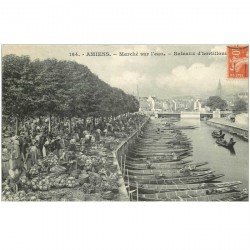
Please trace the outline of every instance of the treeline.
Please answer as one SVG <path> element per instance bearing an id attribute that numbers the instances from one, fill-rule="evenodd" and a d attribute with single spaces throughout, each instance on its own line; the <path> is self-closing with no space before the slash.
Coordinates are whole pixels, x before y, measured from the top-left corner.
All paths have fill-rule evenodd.
<path id="1" fill-rule="evenodd" d="M 76 117 L 82 118 L 93 117 L 117 116 L 121 114 L 137 112 L 139 108 L 139 104 L 137 100 L 133 95 L 129 95 L 117 88 L 112 87 L 100 79 L 89 70 L 86 66 L 70 61 L 59 61 L 55 59 L 37 60 L 31 61 L 28 56 L 5 55 L 2 61 L 2 109 L 3 115 L 13 116 L 20 120 L 26 117 L 52 116 L 69 118 Z"/>

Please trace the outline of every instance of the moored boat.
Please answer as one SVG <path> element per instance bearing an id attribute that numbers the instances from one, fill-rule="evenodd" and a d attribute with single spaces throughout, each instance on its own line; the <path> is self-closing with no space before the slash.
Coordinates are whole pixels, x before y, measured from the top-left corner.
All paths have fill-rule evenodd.
<path id="1" fill-rule="evenodd" d="M 191 163 L 191 161 L 182 161 L 178 162 L 175 162 L 153 163 L 150 165 L 138 163 L 138 164 L 132 162 L 126 162 L 126 169 L 137 170 L 149 170 L 160 169 L 158 170 L 165 169 L 181 169 L 185 168 L 190 169 L 195 169 L 197 168 L 205 165 L 209 163 L 207 162 Z"/>
<path id="2" fill-rule="evenodd" d="M 225 134 L 222 133 L 217 131 L 213 131 L 212 134 L 213 137 L 216 138 L 224 138 Z"/>
<path id="3" fill-rule="evenodd" d="M 167 179 L 187 177 L 195 177 L 207 175 L 212 173 L 212 171 L 210 170 L 191 171 L 172 171 L 168 170 L 170 171 L 163 171 L 159 173 L 153 174 L 155 173 L 150 174 L 138 175 L 129 175 L 129 177 L 125 176 L 128 178 L 133 181 L 142 180 L 156 180 Z"/>
<path id="4" fill-rule="evenodd" d="M 184 154 L 186 155 L 176 156 L 178 157 L 166 156 L 167 157 L 159 156 L 149 157 L 148 161 L 149 160 L 151 161 L 151 163 L 168 162 L 176 162 L 188 157 L 192 155 L 190 154 Z M 146 164 L 147 158 L 143 157 L 145 158 L 135 158 L 128 156 L 127 155 L 127 159 L 131 161 L 143 162 L 143 160 Z"/>
<path id="5" fill-rule="evenodd" d="M 216 143 L 219 145 L 229 149 L 233 148 L 233 146 L 234 146 L 236 142 L 231 140 L 231 138 L 229 142 L 225 141 L 227 140 L 222 139 L 218 139 L 217 141 L 216 139 Z"/>
<path id="6" fill-rule="evenodd" d="M 140 178 L 134 179 L 133 180 L 129 179 L 129 181 L 136 182 L 143 184 L 166 184 L 171 185 L 189 183 L 195 183 L 208 182 L 219 178 L 225 175 L 221 174 L 215 174 L 211 173 L 209 174 L 200 176 L 190 177 L 191 176 L 186 177 L 182 177 L 165 179 L 159 179 L 155 178 L 151 179 Z M 128 182 L 128 179 L 127 180 Z"/>
<path id="7" fill-rule="evenodd" d="M 223 193 L 220 193 L 217 189 L 218 193 L 207 194 L 205 193 L 204 195 L 203 191 L 199 192 L 198 193 L 197 195 L 193 192 L 189 195 L 184 194 L 183 197 L 180 195 L 178 196 L 174 194 L 171 196 L 167 194 L 169 193 L 157 194 L 139 194 L 138 197 L 139 200 L 150 201 L 238 201 L 246 199 L 248 196 L 247 192 L 241 191 L 242 192 L 236 191 L 227 191 L 231 189 L 230 188 L 226 188 L 224 193 L 222 189 L 221 192 Z M 134 198 L 137 194 L 133 194 Z"/>
<path id="8" fill-rule="evenodd" d="M 170 173 L 185 173 L 185 171 L 187 175 L 188 171 L 198 172 L 199 171 L 208 171 L 211 169 L 209 168 L 205 168 L 191 169 L 185 168 L 185 165 L 183 168 L 175 169 L 169 169 L 165 168 L 161 169 L 155 169 L 137 170 L 132 170 L 128 169 L 127 173 L 130 175 L 168 175 Z"/>
<path id="9" fill-rule="evenodd" d="M 227 182 L 211 183 L 207 183 L 187 184 L 167 185 L 143 184 L 138 184 L 138 185 L 134 182 L 130 182 L 129 185 L 131 189 L 135 189 L 138 188 L 138 192 L 141 194 L 142 193 L 150 194 L 148 193 L 156 193 L 165 192 L 190 190 L 205 189 L 223 188 L 228 187 L 237 186 L 241 184 L 243 184 L 239 181 L 236 181 L 232 182 Z"/>

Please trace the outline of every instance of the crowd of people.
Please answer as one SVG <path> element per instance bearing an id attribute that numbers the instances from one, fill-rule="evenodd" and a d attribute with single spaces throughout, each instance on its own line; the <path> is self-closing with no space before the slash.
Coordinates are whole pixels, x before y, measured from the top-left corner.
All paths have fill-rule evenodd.
<path id="1" fill-rule="evenodd" d="M 64 120 L 55 119 L 53 126 L 48 118 L 25 119 L 19 126 L 17 135 L 13 134 L 14 132 L 9 125 L 3 127 L 2 166 L 2 181 L 17 182 L 21 175 L 27 175 L 34 166 L 38 166 L 40 161 L 45 159 L 49 156 L 56 156 L 59 162 L 63 163 L 67 168 L 71 168 L 69 171 L 73 170 L 78 167 L 76 163 L 72 168 L 71 162 L 75 162 L 79 155 L 88 155 L 92 148 L 102 144 L 102 145 L 111 138 L 124 138 L 137 128 L 140 123 L 144 120 L 144 116 L 138 113 L 122 115 L 115 118 L 98 119 L 93 122 L 93 119 L 83 119 L 75 118 L 70 120 L 62 119 Z M 47 171 L 50 171 L 51 166 L 48 166 Z M 111 151 L 115 148 L 109 147 Z"/>

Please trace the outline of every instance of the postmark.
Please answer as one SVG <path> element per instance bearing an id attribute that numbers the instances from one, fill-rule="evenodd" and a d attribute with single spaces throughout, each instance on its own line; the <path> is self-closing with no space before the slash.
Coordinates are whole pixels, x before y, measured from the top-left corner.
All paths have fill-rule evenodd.
<path id="1" fill-rule="evenodd" d="M 248 68 L 248 54 L 249 46 L 243 45 L 244 46 L 238 45 L 235 45 L 231 46 L 227 46 L 227 70 L 228 78 L 247 78 L 249 69 Z"/>

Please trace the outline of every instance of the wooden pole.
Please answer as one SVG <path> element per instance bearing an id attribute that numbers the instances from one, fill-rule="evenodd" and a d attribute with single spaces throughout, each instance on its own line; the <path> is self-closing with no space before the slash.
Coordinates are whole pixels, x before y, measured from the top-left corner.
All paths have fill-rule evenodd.
<path id="1" fill-rule="evenodd" d="M 128 187 L 128 192 L 130 196 L 130 190 L 129 181 L 129 177 L 128 170 L 127 168 L 127 173 Z"/>
<path id="2" fill-rule="evenodd" d="M 71 123 L 71 118 L 69 118 L 69 130 L 70 134 L 72 130 Z"/>
<path id="3" fill-rule="evenodd" d="M 122 160 L 122 156 L 120 156 L 120 166 L 122 169 L 123 164 L 122 163 L 123 158 Z"/>
<path id="4" fill-rule="evenodd" d="M 51 132 L 51 115 L 49 115 L 49 132 Z"/>
<path id="5" fill-rule="evenodd" d="M 124 156 L 124 167 L 123 165 L 124 172 L 125 174 L 126 162 L 126 153 Z"/>
<path id="6" fill-rule="evenodd" d="M 17 116 L 16 118 L 15 131 L 15 135 L 18 135 L 18 131 L 19 123 L 18 125 L 19 121 Z"/>
<path id="7" fill-rule="evenodd" d="M 138 200 L 138 182 L 136 182 L 136 186 L 137 198 L 137 202 Z"/>

